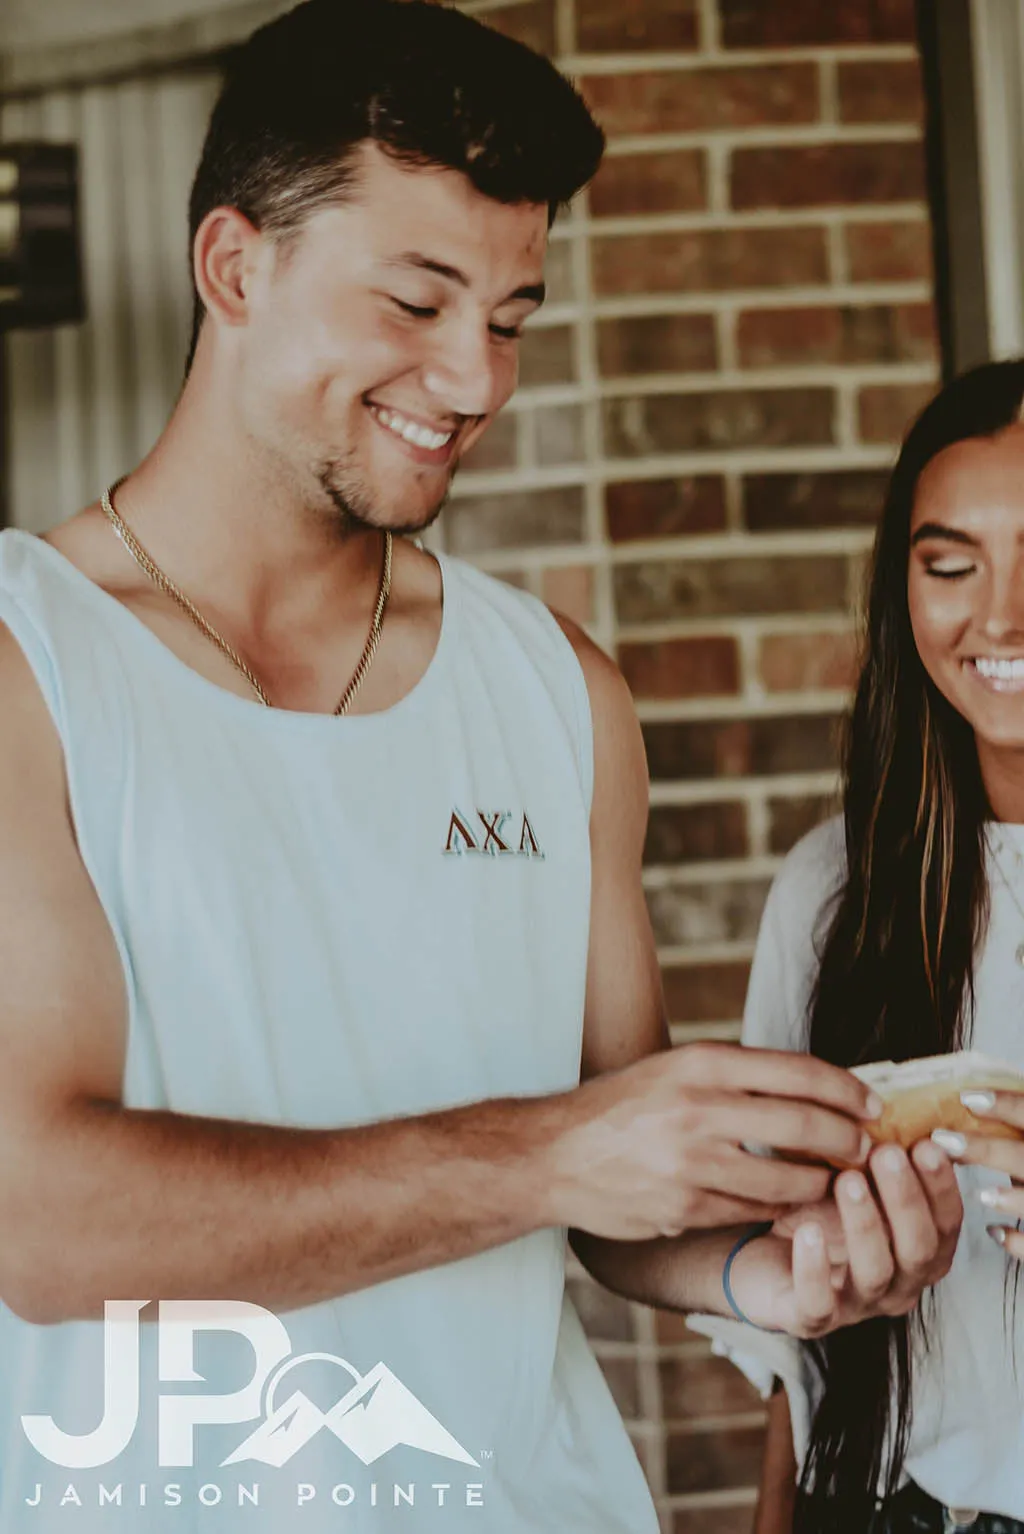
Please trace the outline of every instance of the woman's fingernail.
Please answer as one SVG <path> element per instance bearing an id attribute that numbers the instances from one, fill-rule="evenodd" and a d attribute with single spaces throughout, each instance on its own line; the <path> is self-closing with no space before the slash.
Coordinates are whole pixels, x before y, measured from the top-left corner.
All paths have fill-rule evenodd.
<path id="1" fill-rule="evenodd" d="M 960 1093 L 960 1100 L 963 1106 L 974 1112 L 983 1114 L 990 1113 L 995 1106 L 995 1094 L 990 1091 L 973 1090 Z"/>
<path id="2" fill-rule="evenodd" d="M 934 1172 L 939 1171 L 946 1163 L 945 1157 L 940 1153 L 939 1147 L 927 1140 L 922 1142 L 916 1156 L 919 1165 L 927 1171 Z"/>
<path id="3" fill-rule="evenodd" d="M 942 1129 L 935 1129 L 930 1136 L 931 1140 L 950 1156 L 954 1158 L 962 1156 L 968 1147 L 965 1137 L 958 1133 Z"/>
<path id="4" fill-rule="evenodd" d="M 810 1249 L 816 1250 L 822 1248 L 824 1244 L 823 1232 L 817 1224 L 802 1224 L 798 1229 L 794 1238 Z"/>
<path id="5" fill-rule="evenodd" d="M 882 1100 L 875 1092 L 869 1092 L 865 1100 L 863 1114 L 864 1118 L 875 1119 L 881 1117 L 884 1105 Z"/>
<path id="6" fill-rule="evenodd" d="M 999 1246 L 1005 1246 L 1007 1234 L 1007 1228 L 1000 1225 L 987 1226 L 987 1233 Z"/>
<path id="7" fill-rule="evenodd" d="M 998 1208 L 1003 1206 L 1005 1199 L 1004 1190 L 991 1186 L 980 1189 L 977 1196 L 980 1203 L 987 1207 Z"/>
<path id="8" fill-rule="evenodd" d="M 849 1174 L 842 1179 L 843 1189 L 849 1200 L 855 1203 L 863 1203 L 867 1197 L 867 1186 L 864 1179 L 860 1176 L 855 1174 Z"/>
<path id="9" fill-rule="evenodd" d="M 869 1155 L 875 1143 L 870 1135 L 864 1133 L 861 1137 L 859 1148 L 859 1159 L 864 1162 Z"/>

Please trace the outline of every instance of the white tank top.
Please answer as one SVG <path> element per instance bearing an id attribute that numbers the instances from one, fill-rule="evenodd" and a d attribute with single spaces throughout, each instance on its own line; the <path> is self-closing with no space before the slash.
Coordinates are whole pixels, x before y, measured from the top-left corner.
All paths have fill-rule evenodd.
<path id="1" fill-rule="evenodd" d="M 61 736 L 77 841 L 121 952 L 130 1014 L 123 1101 L 130 1107 L 308 1128 L 354 1125 L 501 1096 L 555 1093 L 578 1083 L 588 938 L 592 738 L 586 685 L 572 648 L 544 606 L 457 561 L 442 558 L 443 618 L 437 650 L 420 683 L 390 710 L 342 719 L 270 709 L 212 684 L 182 662 L 138 619 L 48 545 L 16 529 L 0 533 L 0 616 L 25 652 Z M 639 1464 L 564 1286 L 565 1230 L 548 1228 L 485 1253 L 278 1317 L 189 1311 L 138 1327 L 138 1302 L 161 1297 L 117 1294 L 119 1323 L 27 1324 L 0 1305 L 0 1532 L 56 1530 L 231 1531 L 339 1530 L 362 1534 L 655 1534 L 658 1522 Z M 119 1417 L 104 1412 L 104 1387 L 114 1379 Z"/>

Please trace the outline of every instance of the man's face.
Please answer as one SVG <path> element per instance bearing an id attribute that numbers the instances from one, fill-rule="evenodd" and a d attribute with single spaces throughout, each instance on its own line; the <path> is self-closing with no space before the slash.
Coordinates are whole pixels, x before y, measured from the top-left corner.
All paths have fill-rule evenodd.
<path id="1" fill-rule="evenodd" d="M 411 532 L 430 525 L 445 500 L 457 463 L 511 396 L 517 381 L 518 333 L 543 296 L 542 277 L 548 222 L 546 205 L 502 205 L 482 195 L 456 171 L 404 167 L 367 143 L 357 151 L 358 178 L 346 201 L 314 213 L 284 251 L 266 242 L 251 281 L 241 348 L 241 407 L 244 427 L 310 499 L 352 521 Z"/>

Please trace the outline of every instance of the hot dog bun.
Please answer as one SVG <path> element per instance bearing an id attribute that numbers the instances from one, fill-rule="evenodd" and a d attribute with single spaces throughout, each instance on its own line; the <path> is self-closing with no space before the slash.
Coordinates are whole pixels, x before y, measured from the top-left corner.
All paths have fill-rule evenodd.
<path id="1" fill-rule="evenodd" d="M 914 1059 L 898 1064 L 887 1060 L 853 1068 L 852 1072 L 881 1098 L 885 1106 L 879 1119 L 864 1122 L 865 1131 L 878 1143 L 895 1142 L 907 1148 L 939 1129 L 997 1137 L 1024 1138 L 1021 1132 L 997 1120 L 977 1117 L 960 1102 L 960 1092 L 975 1090 L 1004 1090 L 1024 1092 L 1024 1072 L 1005 1062 L 976 1051 L 965 1051 L 951 1054 Z"/>

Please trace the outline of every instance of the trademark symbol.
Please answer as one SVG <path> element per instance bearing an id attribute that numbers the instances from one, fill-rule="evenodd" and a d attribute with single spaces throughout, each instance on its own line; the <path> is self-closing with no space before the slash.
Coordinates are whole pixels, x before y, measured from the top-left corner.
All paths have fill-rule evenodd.
<path id="1" fill-rule="evenodd" d="M 494 1454 L 493 1449 L 482 1449 L 479 1455 L 480 1460 L 493 1460 Z"/>

